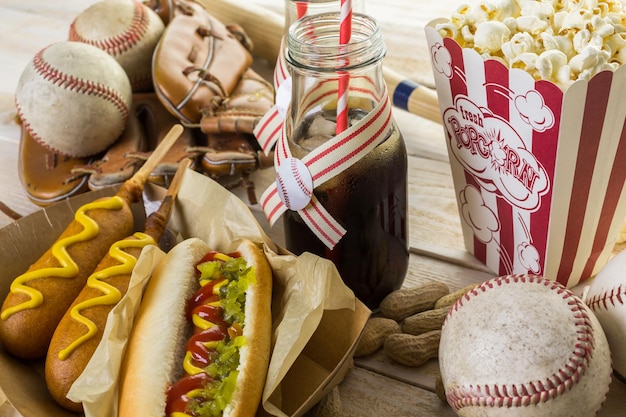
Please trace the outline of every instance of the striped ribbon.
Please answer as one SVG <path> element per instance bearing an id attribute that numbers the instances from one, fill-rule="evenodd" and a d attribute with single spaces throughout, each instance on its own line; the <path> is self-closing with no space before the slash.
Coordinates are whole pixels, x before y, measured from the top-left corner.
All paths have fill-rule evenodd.
<path id="1" fill-rule="evenodd" d="M 284 122 L 284 118 L 279 109 L 280 103 L 277 101 L 272 107 L 261 119 L 253 131 L 253 132 L 263 152 L 268 155 L 280 137 Z M 274 74 L 274 86 L 277 98 L 280 94 L 282 85 L 284 89 L 284 82 L 290 77 L 284 55 L 284 40 L 283 38 L 275 67 Z"/>
<path id="2" fill-rule="evenodd" d="M 313 181 L 313 189 L 334 177 L 358 161 L 388 137 L 392 121 L 392 112 L 387 90 L 384 84 L 382 94 L 377 96 L 373 81 L 366 77 L 357 77 L 350 87 L 350 96 L 364 98 L 377 104 L 369 113 L 342 132 L 318 147 L 302 158 L 302 161 L 309 171 Z M 313 232 L 328 248 L 332 249 L 346 233 L 345 229 L 334 219 L 313 195 L 309 204 L 298 212 L 304 221 Z M 326 80 L 316 84 L 303 99 L 299 109 L 303 114 L 318 106 L 330 97 L 337 97 L 337 81 Z M 261 196 L 261 204 L 271 226 L 288 208 L 282 200 L 276 183 L 272 183 Z M 275 155 L 275 166 L 279 168 L 282 161 L 292 157 L 288 144 L 288 139 L 284 128 L 279 132 Z"/>

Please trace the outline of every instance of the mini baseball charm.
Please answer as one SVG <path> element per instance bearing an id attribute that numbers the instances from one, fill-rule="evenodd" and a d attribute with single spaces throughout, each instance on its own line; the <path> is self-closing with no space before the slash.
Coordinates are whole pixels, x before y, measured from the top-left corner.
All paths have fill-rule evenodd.
<path id="1" fill-rule="evenodd" d="M 510 275 L 492 279 L 471 290 L 452 307 L 443 326 L 439 351 L 440 368 L 447 401 L 460 417 L 527 417 L 548 416 L 571 417 L 594 417 L 607 396 L 612 377 L 611 360 L 607 339 L 596 317 L 582 300 L 560 284 L 534 275 Z"/>
<path id="2" fill-rule="evenodd" d="M 290 157 L 283 160 L 280 165 L 276 168 L 276 183 L 279 196 L 284 205 L 291 210 L 297 211 L 306 207 L 310 202 L 313 192 L 313 183 L 311 175 L 306 165 L 299 159 Z"/>
<path id="3" fill-rule="evenodd" d="M 134 0 L 105 0 L 94 4 L 78 15 L 70 25 L 69 40 L 86 43 L 100 48 L 116 59 L 127 73 L 134 91 L 145 91 L 152 88 L 151 65 L 152 55 L 164 29 L 164 25 L 161 19 L 154 11 L 144 4 Z"/>
<path id="4" fill-rule="evenodd" d="M 23 71 L 16 87 L 15 98 L 18 115 L 24 127 L 35 140 L 51 151 L 72 157 L 82 157 L 94 155 L 104 150 L 117 140 L 127 125 L 132 98 L 131 86 L 127 75 L 117 61 L 105 52 L 93 46 L 77 42 L 63 41 L 50 45 L 36 53 L 33 59 Z"/>
<path id="5" fill-rule="evenodd" d="M 622 377 L 626 378 L 626 251 L 622 251 L 609 261 L 600 271 L 591 283 L 583 297 L 585 302 L 595 314 L 602 326 L 611 348 L 614 370 Z"/>

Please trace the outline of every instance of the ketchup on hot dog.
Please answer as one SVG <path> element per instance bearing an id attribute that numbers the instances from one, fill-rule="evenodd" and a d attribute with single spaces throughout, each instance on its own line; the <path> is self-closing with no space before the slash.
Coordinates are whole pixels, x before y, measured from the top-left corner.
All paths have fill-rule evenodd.
<path id="1" fill-rule="evenodd" d="M 166 416 L 171 417 L 195 416 L 198 410 L 202 410 L 202 415 L 221 416 L 224 406 L 229 403 L 235 384 L 239 362 L 239 348 L 245 344 L 242 328 L 244 321 L 245 291 L 256 275 L 237 252 L 228 255 L 217 252 L 208 252 L 196 266 L 200 287 L 187 304 L 187 317 L 194 325 L 193 335 L 186 344 L 186 354 L 182 365 L 186 375 L 171 386 L 167 393 Z"/>

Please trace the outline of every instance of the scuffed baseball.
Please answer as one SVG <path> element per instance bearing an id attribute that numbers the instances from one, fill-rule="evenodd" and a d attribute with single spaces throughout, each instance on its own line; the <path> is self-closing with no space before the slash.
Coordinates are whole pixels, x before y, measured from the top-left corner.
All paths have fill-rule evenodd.
<path id="1" fill-rule="evenodd" d="M 51 151 L 72 157 L 84 157 L 94 155 L 106 149 L 117 140 L 127 125 L 132 98 L 132 93 L 129 79 L 117 61 L 100 49 L 89 45 L 77 42 L 64 41 L 52 44 L 38 51 L 23 71 L 16 87 L 15 100 L 18 115 L 24 127 L 34 139 Z"/>
<path id="2" fill-rule="evenodd" d="M 442 329 L 439 353 L 440 368 L 447 401 L 460 417 L 527 417 L 548 416 L 571 417 L 594 417 L 607 396 L 612 377 L 611 360 L 607 339 L 596 317 L 582 300 L 559 283 L 531 275 L 510 275 L 489 280 L 469 292 L 452 307 Z"/>
<path id="3" fill-rule="evenodd" d="M 81 42 L 100 48 L 115 58 L 126 72 L 130 80 L 133 91 L 146 91 L 152 88 L 151 62 L 153 53 L 164 29 L 163 22 L 156 12 L 144 4 L 134 0 L 105 0 L 94 4 L 79 14 L 70 25 L 69 40 Z"/>
<path id="4" fill-rule="evenodd" d="M 309 170 L 302 160 L 293 157 L 289 157 L 284 159 L 276 169 L 276 184 L 279 197 L 285 206 L 291 210 L 297 211 L 306 207 L 309 203 L 313 194 L 313 181 Z"/>
<path id="5" fill-rule="evenodd" d="M 582 298 L 595 314 L 602 326 L 605 333 L 611 349 L 614 370 L 622 376 L 626 378 L 626 251 L 622 251 L 608 262 L 591 282 Z"/>

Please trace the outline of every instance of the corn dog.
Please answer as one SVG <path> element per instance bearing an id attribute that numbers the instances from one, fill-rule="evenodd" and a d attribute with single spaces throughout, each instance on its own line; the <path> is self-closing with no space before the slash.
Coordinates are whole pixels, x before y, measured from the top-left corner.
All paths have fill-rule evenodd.
<path id="1" fill-rule="evenodd" d="M 158 210 L 149 215 L 146 221 L 144 232 L 137 232 L 113 244 L 70 307 L 63 316 L 54 333 L 47 353 L 45 365 L 45 376 L 48 389 L 57 403 L 68 410 L 78 412 L 82 411 L 82 404 L 74 402 L 66 398 L 71 386 L 84 370 L 102 339 L 103 332 L 109 313 L 127 292 L 133 270 L 142 251 L 146 246 L 157 245 L 165 229 L 183 172 L 190 164 L 180 163 L 176 174 Z"/>
<path id="2" fill-rule="evenodd" d="M 134 220 L 130 205 L 139 200 L 149 174 L 181 133 L 183 129 L 181 125 L 176 125 L 153 153 L 151 157 L 131 178 L 124 183 L 116 195 L 100 199 L 84 205 L 78 209 L 73 220 L 50 248 L 21 275 L 14 279 L 0 311 L 0 342 L 5 350 L 15 356 L 26 359 L 41 358 L 45 356 L 52 336 L 62 316 L 84 286 L 88 278 L 113 243 L 131 234 L 134 227 Z"/>

